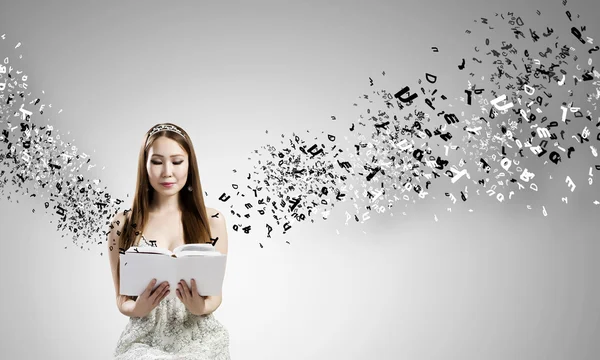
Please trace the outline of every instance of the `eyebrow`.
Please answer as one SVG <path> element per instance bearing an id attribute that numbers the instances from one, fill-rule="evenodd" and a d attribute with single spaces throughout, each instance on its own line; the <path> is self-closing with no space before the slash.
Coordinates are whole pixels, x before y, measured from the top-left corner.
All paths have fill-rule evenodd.
<path id="1" fill-rule="evenodd" d="M 174 154 L 176 155 L 171 155 L 171 157 L 181 156 L 185 156 L 182 154 Z M 151 156 L 157 156 L 162 158 L 163 156 L 159 154 L 154 154 Z"/>

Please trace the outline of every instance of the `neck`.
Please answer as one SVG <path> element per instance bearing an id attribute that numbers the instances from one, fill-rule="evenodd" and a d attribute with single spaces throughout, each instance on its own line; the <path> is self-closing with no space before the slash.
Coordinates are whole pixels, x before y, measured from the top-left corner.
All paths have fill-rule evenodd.
<path id="1" fill-rule="evenodd" d="M 179 199 L 179 193 L 172 195 L 166 196 L 155 191 L 154 196 L 153 203 L 150 207 L 150 211 L 158 213 L 167 214 L 177 213 L 181 212 L 180 208 Z"/>

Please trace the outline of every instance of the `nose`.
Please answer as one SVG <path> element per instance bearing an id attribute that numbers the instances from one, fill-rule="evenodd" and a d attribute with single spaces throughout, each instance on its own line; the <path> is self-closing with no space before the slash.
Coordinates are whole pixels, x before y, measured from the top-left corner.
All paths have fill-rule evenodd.
<path id="1" fill-rule="evenodd" d="M 167 178 L 171 176 L 172 175 L 173 165 L 168 162 L 164 162 L 164 164 L 162 168 L 162 176 L 163 178 Z"/>

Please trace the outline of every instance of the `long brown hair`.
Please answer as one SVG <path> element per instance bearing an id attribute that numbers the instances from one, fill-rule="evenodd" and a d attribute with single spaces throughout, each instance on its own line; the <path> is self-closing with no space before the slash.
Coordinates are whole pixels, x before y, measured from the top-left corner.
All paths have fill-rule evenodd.
<path id="1" fill-rule="evenodd" d="M 180 127 L 171 123 L 164 123 L 155 125 L 169 125 L 174 127 L 184 134 L 185 138 L 175 132 L 167 130 L 162 130 L 149 137 L 153 127 L 146 132 L 139 154 L 136 189 L 132 202 L 131 212 L 127 214 L 123 230 L 119 238 L 119 247 L 126 250 L 134 244 L 137 237 L 144 228 L 148 218 L 149 206 L 153 199 L 154 191 L 149 181 L 146 166 L 148 151 L 157 138 L 166 137 L 175 141 L 188 153 L 188 176 L 185 186 L 178 193 L 182 213 L 181 218 L 183 228 L 185 244 L 196 243 L 211 243 L 211 233 L 204 201 L 203 194 L 194 147 L 188 134 Z M 187 190 L 188 186 L 193 187 L 191 192 Z"/>

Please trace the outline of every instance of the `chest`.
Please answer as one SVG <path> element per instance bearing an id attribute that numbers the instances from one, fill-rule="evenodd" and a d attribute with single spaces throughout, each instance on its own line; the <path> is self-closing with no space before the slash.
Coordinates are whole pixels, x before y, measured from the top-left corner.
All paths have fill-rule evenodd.
<path id="1" fill-rule="evenodd" d="M 176 247 L 184 244 L 184 237 L 183 226 L 180 216 L 153 216 L 151 215 L 135 243 L 141 246 L 146 245 L 156 246 L 167 249 L 171 251 Z"/>

